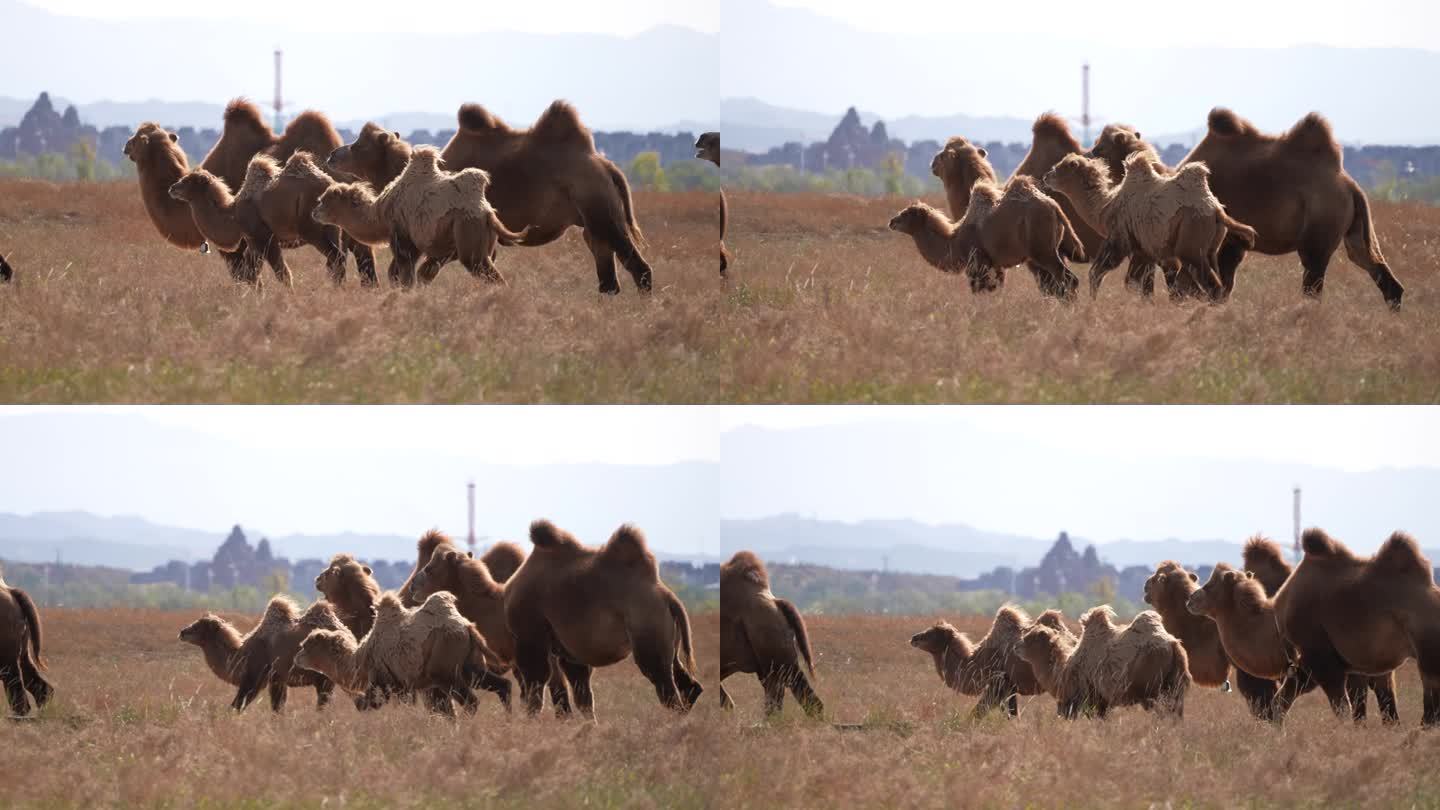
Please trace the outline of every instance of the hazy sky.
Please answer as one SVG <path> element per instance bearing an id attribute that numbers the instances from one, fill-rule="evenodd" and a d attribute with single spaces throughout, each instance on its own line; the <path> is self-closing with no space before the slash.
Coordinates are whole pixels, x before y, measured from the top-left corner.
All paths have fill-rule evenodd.
<path id="1" fill-rule="evenodd" d="M 1298 484 L 1305 493 L 1304 522 L 1329 527 L 1360 548 L 1374 545 L 1393 529 L 1412 530 L 1428 545 L 1440 546 L 1440 517 L 1432 510 L 1434 488 L 1440 485 L 1440 409 L 1372 407 L 1042 407 L 884 408 L 868 406 L 836 409 L 748 408 L 724 414 L 721 517 L 744 520 L 788 512 L 832 520 L 911 519 L 929 523 L 962 523 L 989 530 L 1048 538 L 1061 528 L 1099 543 L 1121 539 L 1242 539 L 1256 530 L 1287 537 L 1291 529 L 1291 489 Z"/>
<path id="2" fill-rule="evenodd" d="M 227 0 L 149 0 L 143 3 L 118 3 L 111 0 L 25 0 L 28 4 L 66 15 L 115 19 L 145 17 L 216 19 L 233 18 L 262 18 L 276 31 L 386 32 L 521 31 L 539 33 L 576 32 L 630 35 L 661 24 L 678 25 L 712 33 L 719 29 L 720 0 L 623 0 L 599 4 L 588 0 L 529 0 L 513 3 L 475 2 L 471 0 L 407 0 L 397 12 L 397 4 L 383 0 L 347 0 L 343 3 L 295 2 L 291 0 L 249 0 L 243 4 Z"/>
<path id="3" fill-rule="evenodd" d="M 102 515 L 134 514 L 160 524 L 220 531 L 237 522 L 270 534 L 355 532 L 412 536 L 433 526 L 463 534 L 466 481 L 477 480 L 477 532 L 496 537 L 522 537 L 529 520 L 548 515 L 596 543 L 622 522 L 632 521 L 646 529 L 657 548 L 677 552 L 715 551 L 718 535 L 713 488 L 718 458 L 717 431 L 705 424 L 703 410 L 687 408 L 445 407 L 250 407 L 0 408 L 0 442 L 6 461 L 0 465 L 0 513 L 82 510 Z"/>
<path id="4" fill-rule="evenodd" d="M 830 16 L 863 30 L 894 33 L 913 33 L 920 29 L 935 33 L 961 33 L 984 36 L 1042 33 L 1101 43 L 1137 34 L 1153 45 L 1203 45 L 1231 47 L 1282 47 L 1309 43 L 1340 46 L 1440 48 L 1440 7 L 1424 0 L 1372 0 L 1359 6 L 1350 0 L 1309 0 L 1305 2 L 1256 2 L 1252 0 L 1209 0 L 1202 8 L 1185 3 L 1146 3 L 1124 12 L 1114 8 L 1102 13 L 1067 0 L 1030 0 L 1019 7 L 948 0 L 911 0 L 901 6 L 865 0 L 774 0 L 777 5 L 804 8 Z M 1135 23 L 1137 30 L 1127 30 L 1126 21 Z M 1039 21 L 1058 21 L 1040 26 Z"/>

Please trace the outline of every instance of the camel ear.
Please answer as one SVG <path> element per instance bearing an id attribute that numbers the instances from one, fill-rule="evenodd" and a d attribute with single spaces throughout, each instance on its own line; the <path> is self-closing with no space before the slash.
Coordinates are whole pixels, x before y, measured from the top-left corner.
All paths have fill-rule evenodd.
<path id="1" fill-rule="evenodd" d="M 474 556 L 473 551 L 467 551 L 467 557 L 474 560 Z"/>
<path id="2" fill-rule="evenodd" d="M 178 142 L 178 137 L 177 133 L 173 132 L 169 133 L 169 137 L 172 142 Z"/>
<path id="3" fill-rule="evenodd" d="M 401 135 L 398 131 L 394 131 L 391 133 L 396 141 L 401 139 Z"/>
<path id="4" fill-rule="evenodd" d="M 1190 571 L 1189 578 L 1194 582 L 1198 582 L 1198 577 L 1196 573 Z"/>
<path id="5" fill-rule="evenodd" d="M 1245 572 L 1247 580 L 1248 579 L 1254 579 L 1254 572 L 1252 571 L 1247 571 Z"/>
<path id="6" fill-rule="evenodd" d="M 367 575 L 372 575 L 373 573 L 372 569 L 368 566 L 362 566 L 363 571 Z"/>
<path id="7" fill-rule="evenodd" d="M 982 147 L 977 150 L 980 157 L 984 158 L 988 156 L 988 151 Z"/>
<path id="8" fill-rule="evenodd" d="M 1134 133 L 1134 138 L 1139 141 L 1142 137 L 1141 133 L 1137 130 Z"/>

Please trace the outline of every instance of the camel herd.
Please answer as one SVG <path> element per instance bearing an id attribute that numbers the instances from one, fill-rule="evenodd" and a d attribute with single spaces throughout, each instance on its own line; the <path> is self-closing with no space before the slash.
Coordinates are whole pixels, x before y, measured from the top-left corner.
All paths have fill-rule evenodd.
<path id="1" fill-rule="evenodd" d="M 1108 124 L 1087 152 L 1074 137 L 1063 119 L 1047 112 L 1034 122 L 1032 148 L 1009 180 L 1001 185 L 984 149 L 960 137 L 951 138 L 932 161 L 932 171 L 944 185 L 949 215 L 922 203 L 910 205 L 891 220 L 888 227 L 911 237 L 924 260 L 941 271 L 966 274 L 973 291 L 992 291 L 1003 285 L 1005 269 L 1023 264 L 1034 275 L 1042 292 L 1065 301 L 1075 298 L 1078 281 L 1066 262 L 1090 260 L 1090 293 L 1097 293 L 1105 274 L 1129 258 L 1126 285 L 1150 296 L 1156 268 L 1162 270 L 1172 298 L 1228 299 L 1234 288 L 1237 268 L 1249 250 L 1272 255 L 1298 253 L 1304 270 L 1302 292 L 1319 297 L 1329 262 L 1342 243 L 1350 260 L 1367 272 L 1392 310 L 1400 307 L 1404 289 L 1380 252 L 1366 195 L 1342 167 L 1342 152 L 1327 120 L 1312 112 L 1281 136 L 1263 133 L 1228 109 L 1216 108 L 1209 114 L 1207 134 L 1177 167 L 1167 167 L 1133 127 Z"/>
<path id="2" fill-rule="evenodd" d="M 374 123 L 366 123 L 352 144 L 344 144 L 328 119 L 316 111 L 301 112 L 277 138 L 251 102 L 237 98 L 226 107 L 222 136 L 197 168 L 191 168 L 175 134 L 152 122 L 143 123 L 125 145 L 124 154 L 135 163 L 145 210 L 162 237 L 177 248 L 220 251 L 234 280 L 258 284 L 262 260 L 285 286 L 294 282 L 283 251 L 307 245 L 322 253 L 332 282 L 344 281 L 348 256 L 353 256 L 362 285 L 376 285 L 374 246 L 388 245 L 392 254 L 388 275 L 392 285 L 411 286 L 418 280 L 431 282 L 443 265 L 455 258 L 475 277 L 488 282 L 505 282 L 495 263 L 496 245 L 538 246 L 553 242 L 572 226 L 580 227 L 596 268 L 601 293 L 618 293 L 617 259 L 641 291 L 651 290 L 653 271 L 639 249 L 644 242 L 627 180 L 619 167 L 596 150 L 592 136 L 571 104 L 556 100 L 527 130 L 514 129 L 476 103 L 463 105 L 458 111 L 458 130 L 443 150 L 412 145 Z M 706 133 L 696 142 L 697 156 L 719 163 L 719 133 Z M 728 256 L 723 247 L 724 200 L 722 196 L 721 275 Z"/>
<path id="3" fill-rule="evenodd" d="M 1394 672 L 1409 659 L 1416 662 L 1423 690 L 1422 725 L 1440 725 L 1440 597 L 1431 566 L 1412 537 L 1398 531 L 1385 541 L 1373 557 L 1363 559 L 1317 528 L 1302 534 L 1303 560 L 1292 570 L 1275 542 L 1255 536 L 1244 547 L 1242 570 L 1220 562 L 1204 585 L 1175 561 L 1162 563 L 1144 584 L 1144 600 L 1153 607 L 1120 626 L 1108 604 L 1092 608 L 1080 617 L 1078 637 L 1055 609 L 1033 619 L 1011 604 L 998 609 L 989 632 L 977 644 L 943 620 L 909 638 L 911 646 L 930 655 L 943 684 L 961 694 L 978 697 L 976 716 L 998 707 L 1017 716 L 1020 696 L 1051 694 L 1062 717 L 1105 716 L 1109 709 L 1133 705 L 1181 718 L 1190 686 L 1230 688 L 1231 675 L 1254 717 L 1279 723 L 1299 696 L 1320 687 L 1339 716 L 1366 717 L 1366 691 L 1373 691 L 1384 722 L 1398 722 Z M 779 711 L 787 687 L 808 713 L 819 714 L 822 705 L 805 673 L 813 673 L 809 634 L 793 605 L 772 595 L 763 563 L 751 552 L 738 552 L 721 570 L 721 701 L 730 704 L 722 680 L 735 672 L 756 673 L 765 690 L 767 714 Z"/>
<path id="4" fill-rule="evenodd" d="M 303 610 L 286 596 L 276 596 L 248 634 L 208 612 L 179 632 L 179 640 L 199 648 L 210 671 L 237 690 L 230 706 L 240 712 L 267 688 L 272 710 L 280 711 L 291 687 L 313 687 L 323 708 L 338 686 L 361 710 L 420 695 L 434 712 L 453 715 L 457 701 L 470 712 L 477 706 L 476 689 L 495 693 L 508 712 L 513 674 L 527 715 L 540 712 L 547 688 L 556 715 L 595 718 L 592 671 L 632 657 L 664 706 L 684 713 L 701 697 L 688 613 L 659 577 L 657 562 L 637 527 L 623 525 L 599 548 L 588 547 L 547 520 L 530 526 L 531 553 L 501 542 L 477 559 L 434 530 L 420 538 L 412 575 L 397 592 L 382 592 L 369 568 L 349 554 L 337 554 L 314 582 L 322 598 Z M 1077 634 L 1053 608 L 1033 619 L 1012 604 L 999 608 L 987 633 L 977 644 L 943 620 L 909 638 L 909 645 L 930 655 L 944 686 L 977 699 L 976 716 L 998 708 L 1015 717 L 1021 696 L 1052 695 L 1060 715 L 1069 719 L 1131 705 L 1180 718 L 1191 686 L 1229 689 L 1232 679 L 1254 718 L 1281 722 L 1298 696 L 1320 687 L 1338 715 L 1366 716 L 1367 691 L 1373 691 L 1384 722 L 1398 722 L 1394 671 L 1414 659 L 1423 685 L 1422 725 L 1440 725 L 1440 589 L 1414 538 L 1397 531 L 1369 558 L 1361 558 L 1317 528 L 1302 534 L 1303 559 L 1292 571 L 1276 543 L 1257 536 L 1245 545 L 1241 570 L 1220 562 L 1205 585 L 1174 561 L 1160 564 L 1143 585 L 1148 609 L 1122 625 L 1107 604 L 1081 615 Z M 766 714 L 780 712 L 787 689 L 808 715 L 824 716 L 824 704 L 813 686 L 814 660 L 808 627 L 793 604 L 773 594 L 763 561 L 742 550 L 720 567 L 720 706 L 735 706 L 722 681 L 736 673 L 756 674 L 764 690 Z M 47 703 L 54 691 L 43 675 L 41 617 L 27 594 L 0 581 L 0 676 L 16 716 Z"/>

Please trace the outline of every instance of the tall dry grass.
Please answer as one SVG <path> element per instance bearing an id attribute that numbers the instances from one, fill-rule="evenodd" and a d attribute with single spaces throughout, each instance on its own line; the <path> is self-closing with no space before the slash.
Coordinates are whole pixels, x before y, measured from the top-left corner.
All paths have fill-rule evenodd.
<path id="1" fill-rule="evenodd" d="M 1099 298 L 1065 306 L 1040 297 L 1027 273 L 1015 270 L 1000 295 L 976 298 L 960 278 L 942 275 L 921 262 L 906 238 L 884 228 L 904 200 L 808 195 L 731 194 L 728 244 L 736 256 L 730 283 L 717 279 L 715 198 L 708 194 L 636 194 L 658 288 L 651 297 L 637 295 L 623 270 L 621 296 L 599 297 L 592 263 L 577 231 L 544 248 L 503 250 L 499 262 L 512 287 L 484 287 L 452 264 L 428 290 L 360 290 L 353 275 L 341 290 L 328 286 L 319 257 L 309 248 L 290 252 L 299 287 L 258 294 L 230 283 L 218 257 L 180 251 L 163 244 L 146 218 L 133 183 L 61 185 L 0 181 L 0 250 L 13 255 L 19 282 L 0 291 L 0 401 L 15 402 L 960 402 L 1431 402 L 1440 399 L 1440 210 L 1422 205 L 1374 205 L 1381 244 L 1408 291 L 1403 313 L 1390 315 L 1367 276 L 1337 256 L 1323 302 L 1303 301 L 1296 258 L 1251 256 L 1242 267 L 1234 301 L 1218 307 L 1140 301 L 1112 274 Z"/>
<path id="2" fill-rule="evenodd" d="M 176 633 L 195 616 L 149 610 L 45 610 L 47 655 L 57 696 L 37 720 L 0 723 L 0 806 L 7 807 L 553 807 L 713 807 L 720 777 L 713 768 L 721 716 L 712 692 L 686 717 L 661 707 L 649 683 L 628 660 L 595 674 L 598 724 L 504 715 L 493 695 L 484 693 L 478 715 L 453 722 L 430 716 L 415 706 L 390 706 L 378 712 L 358 713 L 342 696 L 323 713 L 315 711 L 313 689 L 292 690 L 284 714 L 273 715 L 264 696 L 239 716 L 227 708 L 234 693 L 207 670 L 197 649 L 176 640 Z M 718 617 L 713 614 L 692 616 L 702 682 L 711 687 L 718 676 Z"/>
<path id="3" fill-rule="evenodd" d="M 753 676 L 735 675 L 725 682 L 738 706 L 714 752 L 727 808 L 788 807 L 1265 807 L 1440 806 L 1440 732 L 1418 730 L 1421 701 L 1417 672 L 1409 665 L 1398 674 L 1401 726 L 1385 728 L 1374 719 L 1359 727 L 1336 719 L 1319 693 L 1300 698 L 1282 729 L 1252 720 L 1238 694 L 1193 687 L 1186 701 L 1184 721 L 1160 720 L 1136 707 L 1113 711 L 1108 719 L 1067 721 L 1056 718 L 1053 697 L 1022 698 L 1021 717 L 1011 722 L 997 713 L 977 722 L 968 715 L 976 700 L 945 689 L 929 656 L 908 646 L 909 636 L 929 626 L 936 617 L 810 616 L 806 620 L 817 656 L 818 690 L 832 722 L 861 725 L 861 730 L 839 730 L 830 723 L 809 721 L 791 701 L 780 718 L 764 722 L 761 690 Z M 988 629 L 988 618 L 947 619 L 977 639 Z"/>

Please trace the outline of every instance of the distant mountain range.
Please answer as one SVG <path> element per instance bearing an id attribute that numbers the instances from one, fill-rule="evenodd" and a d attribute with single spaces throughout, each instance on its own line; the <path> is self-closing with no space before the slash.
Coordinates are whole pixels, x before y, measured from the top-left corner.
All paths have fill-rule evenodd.
<path id="1" fill-rule="evenodd" d="M 1017 568 L 1036 565 L 1055 542 L 1055 537 L 1042 539 L 981 530 L 964 524 L 929 525 L 907 520 L 872 520 L 853 523 L 813 519 L 795 515 L 780 515 L 754 520 L 721 520 L 721 543 L 727 554 L 740 549 L 750 549 L 775 562 L 812 564 L 851 570 L 882 570 L 972 578 L 1002 566 Z M 1095 545 L 1100 559 L 1119 568 L 1134 565 L 1152 566 L 1170 558 L 1191 565 L 1210 564 L 1222 560 L 1239 562 L 1242 544 L 1228 541 L 1167 539 L 1148 541 L 1122 540 Z M 1070 541 L 1080 550 L 1095 541 L 1073 536 Z"/>

